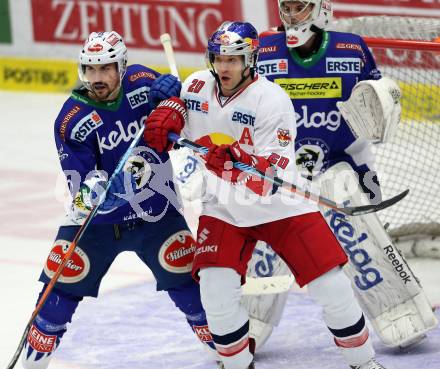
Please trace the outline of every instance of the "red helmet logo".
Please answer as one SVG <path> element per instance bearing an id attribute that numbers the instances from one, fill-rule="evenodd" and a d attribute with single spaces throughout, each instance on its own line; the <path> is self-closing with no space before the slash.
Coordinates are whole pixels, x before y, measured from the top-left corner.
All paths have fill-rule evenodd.
<path id="1" fill-rule="evenodd" d="M 93 45 L 88 47 L 88 51 L 93 52 L 98 52 L 103 50 L 103 46 L 100 44 L 95 44 Z"/>

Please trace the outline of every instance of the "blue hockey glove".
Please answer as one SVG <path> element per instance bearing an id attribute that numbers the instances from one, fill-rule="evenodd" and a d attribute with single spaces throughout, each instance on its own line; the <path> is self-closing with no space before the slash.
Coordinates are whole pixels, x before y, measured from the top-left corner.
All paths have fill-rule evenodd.
<path id="1" fill-rule="evenodd" d="M 157 79 L 153 82 L 150 88 L 149 99 L 149 105 L 152 110 L 155 109 L 160 102 L 173 96 L 179 97 L 182 85 L 180 81 L 174 76 L 170 74 L 163 74 Z"/>

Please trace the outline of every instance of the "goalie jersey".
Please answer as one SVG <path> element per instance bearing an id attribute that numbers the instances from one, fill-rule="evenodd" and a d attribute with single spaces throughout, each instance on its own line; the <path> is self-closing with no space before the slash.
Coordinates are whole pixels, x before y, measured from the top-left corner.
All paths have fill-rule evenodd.
<path id="1" fill-rule="evenodd" d="M 370 79 L 380 79 L 381 75 L 377 68 L 373 57 L 365 43 L 360 36 L 348 33 L 324 31 L 320 48 L 311 57 L 301 58 L 296 50 L 286 47 L 286 33 L 273 31 L 262 33 L 260 39 L 260 53 L 258 65 L 258 72 L 277 84 L 289 95 L 295 108 L 297 127 L 297 137 L 295 146 L 297 163 L 304 175 L 311 176 L 324 171 L 340 161 L 346 161 L 357 171 L 365 171 L 373 165 L 365 142 L 357 141 L 336 106 L 336 102 L 348 100 L 354 86 L 358 81 Z"/>
<path id="2" fill-rule="evenodd" d="M 56 144 L 61 165 L 68 182 L 72 197 L 76 194 L 82 182 L 96 170 L 105 171 L 109 179 L 119 162 L 138 132 L 142 128 L 147 117 L 151 110 L 148 103 L 150 86 L 160 74 L 148 68 L 140 65 L 130 65 L 122 81 L 122 86 L 117 100 L 110 102 L 96 102 L 88 98 L 85 89 L 74 90 L 64 105 L 56 120 L 54 130 Z M 140 160 L 152 170 L 149 183 L 137 183 L 136 196 L 134 202 L 128 203 L 106 214 L 97 214 L 93 220 L 93 224 L 114 224 L 132 220 L 141 217 L 145 220 L 154 220 L 156 216 L 163 215 L 167 210 L 173 208 L 168 204 L 174 200 L 166 198 L 174 194 L 172 180 L 172 169 L 168 154 L 158 154 L 150 149 L 141 149 L 142 141 L 135 150 L 144 159 Z M 156 185 L 152 188 L 153 177 Z"/>

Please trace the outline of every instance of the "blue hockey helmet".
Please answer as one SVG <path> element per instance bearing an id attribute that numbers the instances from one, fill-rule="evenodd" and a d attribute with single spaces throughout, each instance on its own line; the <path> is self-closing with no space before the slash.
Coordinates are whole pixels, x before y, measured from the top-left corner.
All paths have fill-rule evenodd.
<path id="1" fill-rule="evenodd" d="M 215 55 L 244 55 L 244 68 L 250 67 L 252 75 L 255 71 L 258 57 L 259 43 L 258 33 L 252 24 L 245 22 L 234 22 L 226 21 L 212 34 L 208 41 L 207 52 L 206 54 L 208 63 L 210 69 L 214 69 L 213 64 Z"/>

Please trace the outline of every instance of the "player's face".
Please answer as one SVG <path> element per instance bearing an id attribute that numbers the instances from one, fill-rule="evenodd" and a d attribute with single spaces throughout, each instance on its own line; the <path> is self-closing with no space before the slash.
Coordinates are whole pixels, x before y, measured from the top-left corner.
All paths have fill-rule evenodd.
<path id="1" fill-rule="evenodd" d="M 213 64 L 216 71 L 219 77 L 223 92 L 226 96 L 231 95 L 244 86 L 240 85 L 238 88 L 237 86 L 240 82 L 243 76 L 243 70 L 246 77 L 250 75 L 249 68 L 245 70 L 244 63 L 244 56 L 234 55 L 215 55 Z"/>
<path id="2" fill-rule="evenodd" d="M 283 21 L 293 26 L 301 24 L 309 20 L 315 5 L 307 1 L 284 1 L 280 6 L 280 15 Z"/>
<path id="3" fill-rule="evenodd" d="M 93 94 L 95 98 L 99 101 L 103 101 L 107 100 L 114 91 L 118 88 L 120 83 L 120 79 L 116 63 L 110 63 L 112 64 L 96 65 L 89 65 L 85 66 L 85 75 L 86 79 L 90 82 Z"/>

